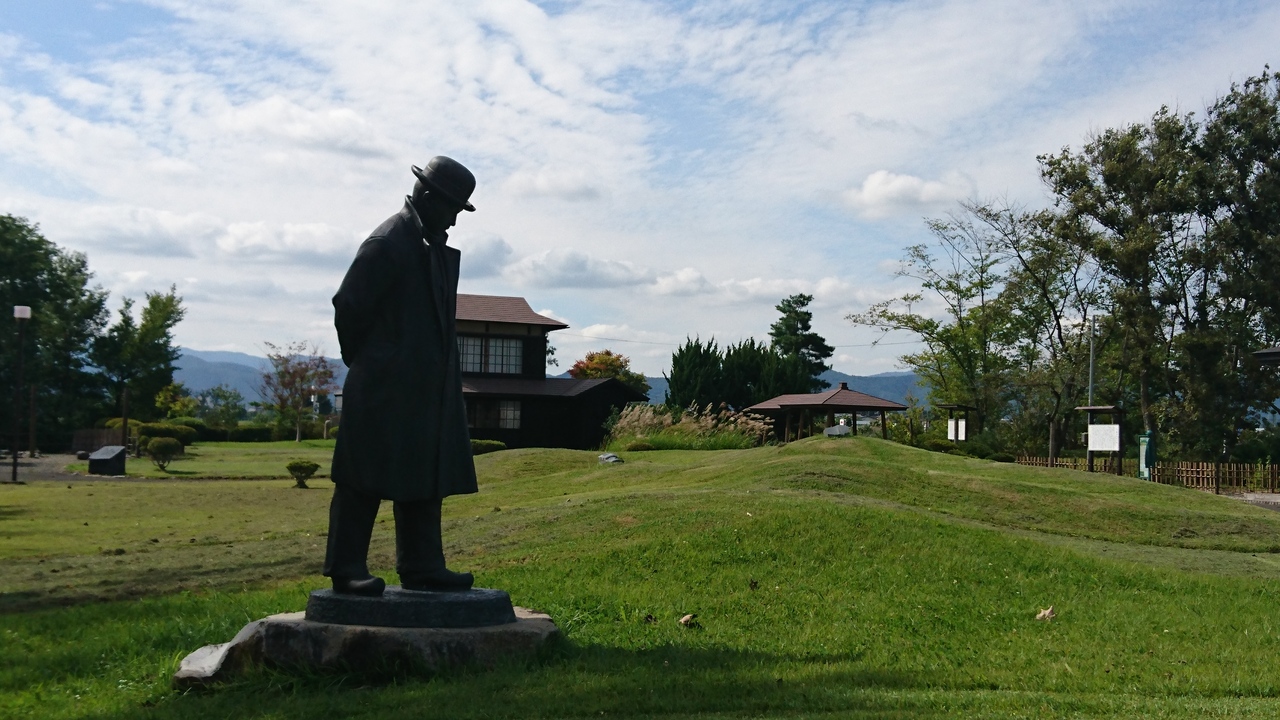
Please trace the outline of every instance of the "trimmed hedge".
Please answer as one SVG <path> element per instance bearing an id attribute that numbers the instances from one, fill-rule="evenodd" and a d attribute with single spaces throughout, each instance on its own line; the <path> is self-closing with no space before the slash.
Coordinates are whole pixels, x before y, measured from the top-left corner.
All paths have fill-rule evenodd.
<path id="1" fill-rule="evenodd" d="M 249 425 L 233 428 L 228 431 L 228 440 L 232 442 L 271 442 L 273 429 L 268 426 L 258 426 Z"/>
<path id="2" fill-rule="evenodd" d="M 166 421 L 167 424 L 176 425 L 180 425 L 192 428 L 197 432 L 197 440 L 202 442 L 215 441 L 225 441 L 227 436 L 226 430 L 219 428 L 214 428 L 207 425 L 203 419 L 192 417 L 179 417 Z"/>
<path id="3" fill-rule="evenodd" d="M 502 441 L 471 439 L 471 445 L 473 456 L 507 449 L 507 446 Z"/>
<path id="4" fill-rule="evenodd" d="M 197 441 L 198 435 L 196 430 L 188 426 L 163 423 L 147 423 L 138 426 L 138 436 L 145 436 L 153 439 L 160 438 L 172 438 L 177 440 L 185 447 Z"/>

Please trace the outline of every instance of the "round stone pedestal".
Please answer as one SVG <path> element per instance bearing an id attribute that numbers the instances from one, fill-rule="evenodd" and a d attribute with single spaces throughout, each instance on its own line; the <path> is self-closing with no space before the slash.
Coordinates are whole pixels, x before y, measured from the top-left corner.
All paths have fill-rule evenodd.
<path id="1" fill-rule="evenodd" d="M 329 589 L 313 591 L 308 600 L 305 617 L 309 621 L 335 624 L 409 628 L 464 628 L 510 624 L 517 621 L 510 598 L 505 591 L 490 589 L 475 589 L 457 592 L 406 591 L 398 584 L 386 588 L 380 598 L 336 593 Z"/>
<path id="2" fill-rule="evenodd" d="M 202 647 L 184 658 L 172 684 L 179 689 L 207 686 L 230 678 L 256 665 L 336 670 L 383 667 L 390 663 L 429 672 L 460 665 L 491 667 L 499 663 L 530 658 L 560 632 L 548 615 L 512 606 L 507 592 L 481 589 L 449 593 L 406 591 L 394 585 L 377 598 L 333 594 L 329 589 L 311 593 L 306 613 L 299 612 L 275 615 L 247 624 L 230 642 Z"/>

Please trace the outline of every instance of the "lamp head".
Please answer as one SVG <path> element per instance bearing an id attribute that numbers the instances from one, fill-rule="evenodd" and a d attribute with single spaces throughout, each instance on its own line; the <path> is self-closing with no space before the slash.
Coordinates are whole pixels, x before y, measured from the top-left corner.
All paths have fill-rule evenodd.
<path id="1" fill-rule="evenodd" d="M 22 320 L 29 320 L 31 317 L 31 308 L 28 306 L 23 306 L 19 305 L 13 307 L 13 315 L 15 319 Z"/>

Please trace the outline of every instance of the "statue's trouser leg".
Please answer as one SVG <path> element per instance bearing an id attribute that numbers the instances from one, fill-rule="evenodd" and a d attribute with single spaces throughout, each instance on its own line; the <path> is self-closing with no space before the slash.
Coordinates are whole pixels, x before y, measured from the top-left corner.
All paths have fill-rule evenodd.
<path id="1" fill-rule="evenodd" d="M 435 573 L 445 568 L 441 529 L 441 500 L 401 501 L 393 503 L 396 527 L 397 571 L 401 577 L 421 577 Z"/>
<path id="2" fill-rule="evenodd" d="M 323 573 L 327 577 L 358 579 L 368 577 L 367 557 L 370 539 L 380 503 L 379 497 L 366 495 L 336 484 L 330 507 L 330 520 L 326 556 Z"/>

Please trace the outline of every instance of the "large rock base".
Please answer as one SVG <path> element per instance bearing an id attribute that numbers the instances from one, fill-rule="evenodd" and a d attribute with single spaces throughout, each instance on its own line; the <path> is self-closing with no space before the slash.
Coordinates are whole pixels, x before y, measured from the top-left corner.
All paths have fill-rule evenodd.
<path id="1" fill-rule="evenodd" d="M 515 622 L 481 627 L 459 628 L 407 628 L 325 623 L 307 620 L 302 612 L 273 615 L 246 625 L 230 642 L 202 647 L 184 658 L 172 682 L 177 689 L 203 687 L 224 681 L 258 664 L 289 668 L 364 670 L 395 666 L 417 669 L 428 673 L 458 666 L 492 667 L 500 663 L 531 658 L 560 631 L 548 615 L 515 607 Z"/>

